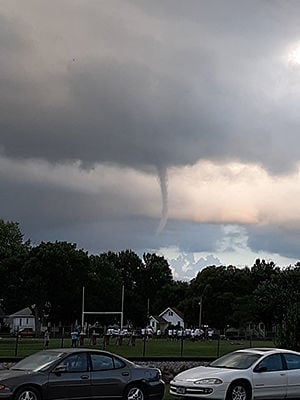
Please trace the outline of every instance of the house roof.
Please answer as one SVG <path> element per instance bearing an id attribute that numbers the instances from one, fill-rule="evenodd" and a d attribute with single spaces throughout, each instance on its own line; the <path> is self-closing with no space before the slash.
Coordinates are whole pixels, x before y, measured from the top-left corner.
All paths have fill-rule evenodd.
<path id="1" fill-rule="evenodd" d="M 177 315 L 183 319 L 184 319 L 184 314 L 176 308 L 172 308 L 176 313 Z"/>
<path id="2" fill-rule="evenodd" d="M 9 315 L 9 318 L 22 317 L 32 317 L 34 316 L 30 308 L 28 307 L 26 308 L 25 308 L 14 313 Z"/>
<path id="3" fill-rule="evenodd" d="M 159 316 L 150 316 L 150 318 L 152 318 L 157 322 L 163 324 L 167 323 L 167 322 L 163 317 Z"/>
<path id="4" fill-rule="evenodd" d="M 162 317 L 166 312 L 170 310 L 174 312 L 183 320 L 184 320 L 184 316 L 182 312 L 181 312 L 177 309 L 173 307 L 169 307 L 167 308 L 158 316 Z"/>

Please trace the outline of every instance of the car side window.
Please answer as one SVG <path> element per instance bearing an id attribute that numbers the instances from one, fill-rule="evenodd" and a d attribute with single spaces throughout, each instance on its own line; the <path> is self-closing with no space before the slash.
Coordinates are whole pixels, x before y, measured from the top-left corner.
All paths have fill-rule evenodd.
<path id="1" fill-rule="evenodd" d="M 109 370 L 114 369 L 114 365 L 112 357 L 102 354 L 97 354 L 93 353 L 95 354 L 91 354 L 91 358 L 92 366 L 93 371 L 105 370 Z"/>
<path id="2" fill-rule="evenodd" d="M 269 356 L 268 356 L 261 361 L 257 366 L 255 369 L 256 370 L 262 368 L 266 368 L 266 371 L 278 371 L 283 369 L 282 359 L 280 354 L 274 354 Z"/>
<path id="3" fill-rule="evenodd" d="M 84 372 L 88 370 L 87 355 L 86 353 L 77 353 L 79 354 L 74 354 L 69 356 L 62 361 L 57 367 L 58 368 L 65 368 L 67 372 Z"/>
<path id="4" fill-rule="evenodd" d="M 114 358 L 114 365 L 116 369 L 119 369 L 124 367 L 125 365 L 125 363 L 121 360 L 117 358 Z"/>
<path id="5" fill-rule="evenodd" d="M 287 369 L 290 370 L 296 369 L 300 369 L 300 356 L 295 354 L 289 354 L 288 353 L 284 354 L 284 355 L 287 366 Z"/>

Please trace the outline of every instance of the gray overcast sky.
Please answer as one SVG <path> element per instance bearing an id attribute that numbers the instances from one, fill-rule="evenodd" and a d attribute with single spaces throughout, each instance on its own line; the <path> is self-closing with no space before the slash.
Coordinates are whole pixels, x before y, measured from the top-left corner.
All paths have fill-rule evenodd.
<path id="1" fill-rule="evenodd" d="M 202 265 L 214 263 L 252 264 L 256 257 L 270 258 L 284 266 L 299 259 L 300 209 L 299 129 L 300 71 L 300 4 L 298 0 L 225 0 L 147 0 L 54 0 L 50 2 L 11 0 L 0 2 L 0 152 L 1 218 L 19 222 L 23 232 L 36 243 L 42 240 L 62 240 L 73 241 L 90 252 L 97 252 L 130 248 L 138 252 L 151 251 L 161 252 L 172 260 L 175 277 L 190 279 Z"/>

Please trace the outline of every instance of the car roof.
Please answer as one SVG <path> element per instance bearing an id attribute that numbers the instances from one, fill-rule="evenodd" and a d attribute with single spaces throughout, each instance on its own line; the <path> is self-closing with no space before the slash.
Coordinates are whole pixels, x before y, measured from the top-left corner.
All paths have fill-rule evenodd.
<path id="1" fill-rule="evenodd" d="M 300 353 L 290 350 L 286 349 L 274 348 L 262 347 L 260 348 L 249 348 L 237 350 L 239 352 L 244 352 L 257 354 L 262 355 L 281 353 L 287 353 L 296 354 L 300 354 Z"/>
<path id="2" fill-rule="evenodd" d="M 93 352 L 110 355 L 114 355 L 114 354 L 107 351 L 105 351 L 97 349 L 90 348 L 78 347 L 74 348 L 70 347 L 71 348 L 57 348 L 53 349 L 43 350 L 45 352 L 56 352 L 69 354 L 73 353 L 86 352 Z"/>

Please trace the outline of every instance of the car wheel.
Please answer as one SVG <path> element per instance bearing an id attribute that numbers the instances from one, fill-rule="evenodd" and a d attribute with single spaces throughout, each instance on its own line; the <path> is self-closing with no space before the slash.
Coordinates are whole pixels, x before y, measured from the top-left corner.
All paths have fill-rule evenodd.
<path id="1" fill-rule="evenodd" d="M 138 385 L 132 385 L 127 388 L 127 389 L 124 396 L 124 400 L 146 400 L 147 398 L 145 390 L 140 386 Z"/>
<path id="2" fill-rule="evenodd" d="M 233 382 L 230 386 L 227 392 L 226 399 L 227 400 L 250 400 L 250 391 L 248 387 L 245 383 L 236 381 L 238 382 Z"/>
<path id="3" fill-rule="evenodd" d="M 32 386 L 27 386 L 18 390 L 14 398 L 16 400 L 41 400 L 41 396 L 38 390 Z"/>

